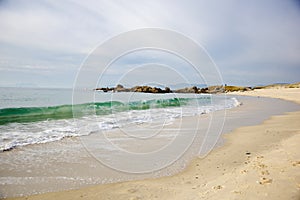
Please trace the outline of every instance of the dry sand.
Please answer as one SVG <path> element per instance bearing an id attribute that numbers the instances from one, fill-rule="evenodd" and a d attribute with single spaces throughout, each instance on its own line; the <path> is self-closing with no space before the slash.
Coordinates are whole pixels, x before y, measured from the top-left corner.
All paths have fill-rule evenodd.
<path id="1" fill-rule="evenodd" d="M 259 96 L 266 97 L 277 98 L 292 101 L 300 104 L 300 88 L 293 88 L 275 87 L 277 88 L 265 89 L 260 89 L 244 92 L 232 92 L 231 94 L 241 95 L 252 96 Z"/>
<path id="2" fill-rule="evenodd" d="M 225 135 L 226 141 L 225 145 L 211 152 L 207 157 L 194 159 L 184 171 L 174 176 L 155 179 L 151 179 L 95 186 L 71 191 L 50 193 L 20 198 L 19 199 L 86 199 L 130 199 L 134 200 L 143 199 L 170 199 L 174 200 L 191 199 L 281 199 L 300 199 L 300 125 L 299 121 L 300 117 L 300 111 L 278 116 L 274 116 L 264 122 L 260 125 L 238 128 L 231 133 Z M 243 95 L 262 96 L 278 98 L 284 99 L 300 103 L 300 88 L 294 89 L 264 89 L 241 93 L 237 93 Z"/>

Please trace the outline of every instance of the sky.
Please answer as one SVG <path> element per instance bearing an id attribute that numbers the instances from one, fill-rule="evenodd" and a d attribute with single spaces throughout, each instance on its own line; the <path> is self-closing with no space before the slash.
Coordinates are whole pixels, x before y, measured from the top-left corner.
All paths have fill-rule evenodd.
<path id="1" fill-rule="evenodd" d="M 108 40 L 122 33 L 143 28 L 157 28 L 171 30 L 190 38 L 204 48 L 220 72 L 223 82 L 227 84 L 251 86 L 264 84 L 300 82 L 300 2 L 296 0 L 185 0 L 85 0 L 63 0 L 59 1 L 47 0 L 0 0 L 0 87 L 50 87 L 69 88 L 73 87 L 76 75 L 90 54 L 102 44 Z M 137 57 L 131 56 L 117 63 L 121 66 L 128 64 L 135 66 L 146 64 L 123 79 L 134 81 L 130 84 L 138 84 L 137 80 L 148 80 L 151 73 L 146 72 L 150 66 L 145 56 Z M 177 62 L 177 75 L 187 73 L 181 62 Z M 174 78 L 168 76 L 166 69 L 164 80 L 170 80 L 169 84 L 174 84 Z M 160 66 L 173 65 L 176 58 L 172 61 L 160 63 Z M 153 60 L 158 63 L 172 56 L 169 55 L 159 60 Z M 190 79 L 194 82 L 200 82 L 204 80 Z M 118 77 L 121 77 L 123 72 L 119 71 Z M 101 84 L 114 84 L 105 81 Z M 156 73 L 154 69 L 152 77 Z M 149 57 L 153 56 L 146 52 Z M 119 68 L 115 67 L 117 73 Z M 134 76 L 140 78 L 135 80 Z"/>

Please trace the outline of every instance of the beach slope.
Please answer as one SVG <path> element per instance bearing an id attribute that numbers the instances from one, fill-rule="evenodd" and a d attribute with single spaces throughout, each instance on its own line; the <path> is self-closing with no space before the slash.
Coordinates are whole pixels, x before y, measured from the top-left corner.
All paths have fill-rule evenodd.
<path id="1" fill-rule="evenodd" d="M 130 199 L 134 200 L 143 199 L 170 199 L 174 200 L 191 199 L 270 199 L 274 200 L 278 199 L 300 199 L 300 153 L 299 149 L 300 139 L 300 111 L 297 111 L 278 116 L 274 116 L 259 125 L 238 128 L 229 134 L 224 135 L 226 141 L 225 145 L 213 151 L 204 158 L 195 158 L 184 171 L 173 176 L 167 177 L 94 186 L 76 190 L 35 195 L 16 199 L 25 199 L 29 200 L 38 199 L 68 199 L 72 200 L 81 199 Z M 242 95 L 263 96 L 284 99 L 300 103 L 300 88 L 285 89 L 264 89 L 247 92 L 237 93 Z"/>

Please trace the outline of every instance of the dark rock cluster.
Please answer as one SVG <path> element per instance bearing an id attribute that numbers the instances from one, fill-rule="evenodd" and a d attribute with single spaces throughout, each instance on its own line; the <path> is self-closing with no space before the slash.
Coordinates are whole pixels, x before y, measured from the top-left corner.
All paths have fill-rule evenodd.
<path id="1" fill-rule="evenodd" d="M 230 86 L 224 85 L 226 86 L 212 86 L 204 88 L 199 88 L 195 86 L 191 87 L 181 88 L 183 89 L 171 90 L 168 86 L 163 89 L 157 87 L 145 86 L 137 86 L 130 88 L 126 88 L 120 84 L 115 87 L 109 88 L 108 87 L 104 88 L 97 88 L 94 90 L 106 92 L 112 91 L 110 92 L 132 92 L 153 93 L 198 93 L 196 94 L 203 93 L 207 93 L 212 94 L 228 92 L 237 91 L 244 91 L 251 90 L 251 88 L 244 87 Z"/>

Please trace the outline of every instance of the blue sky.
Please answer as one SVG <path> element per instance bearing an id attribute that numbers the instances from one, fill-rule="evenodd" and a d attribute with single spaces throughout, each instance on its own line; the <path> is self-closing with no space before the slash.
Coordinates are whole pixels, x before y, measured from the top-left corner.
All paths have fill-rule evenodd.
<path id="1" fill-rule="evenodd" d="M 239 85 L 252 85 L 282 82 L 300 82 L 300 2 L 295 0 L 254 0 L 250 1 L 242 0 L 189 0 L 185 1 L 175 0 L 99 0 L 73 0 L 52 1 L 42 0 L 0 0 L 0 86 L 27 86 L 50 87 L 72 87 L 79 67 L 92 50 L 108 39 L 124 32 L 140 28 L 157 27 L 177 31 L 195 40 L 205 48 L 218 67 L 225 83 Z M 141 70 L 136 70 L 139 77 L 148 76 Z"/>

